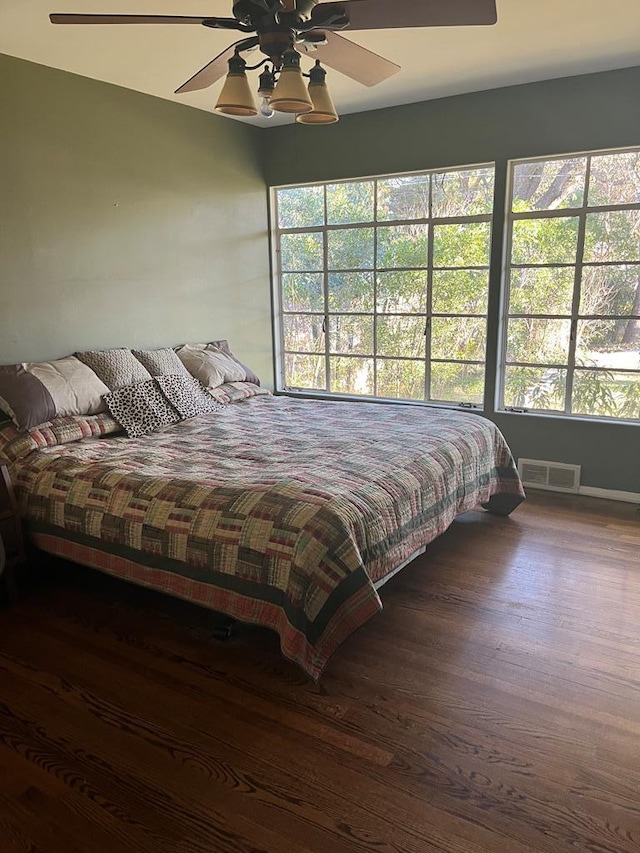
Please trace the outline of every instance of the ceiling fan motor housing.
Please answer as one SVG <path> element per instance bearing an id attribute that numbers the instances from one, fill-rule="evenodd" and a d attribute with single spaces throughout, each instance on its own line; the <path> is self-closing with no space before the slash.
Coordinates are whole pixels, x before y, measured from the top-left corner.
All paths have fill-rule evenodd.
<path id="1" fill-rule="evenodd" d="M 282 67 L 284 53 L 292 48 L 298 39 L 298 31 L 310 22 L 313 10 L 319 0 L 298 0 L 294 3 L 290 2 L 279 3 L 275 0 L 237 0 L 233 6 L 233 16 L 245 26 L 250 27 L 257 33 L 261 52 L 270 58 L 276 68 Z"/>
<path id="2" fill-rule="evenodd" d="M 297 36 L 294 30 L 282 25 L 273 24 L 273 25 L 262 28 L 258 31 L 259 44 L 261 52 L 268 56 L 277 68 L 281 67 L 284 54 L 287 50 L 291 49 L 296 41 Z"/>
<path id="3" fill-rule="evenodd" d="M 250 24 L 252 18 L 257 12 L 257 6 L 250 0 L 238 0 L 233 5 L 232 15 L 243 24 Z"/>
<path id="4" fill-rule="evenodd" d="M 297 23 L 305 23 L 310 20 L 314 8 L 317 4 L 319 0 L 297 0 L 294 11 L 290 13 L 295 17 Z M 280 14 L 286 14 L 285 12 Z"/>
<path id="5" fill-rule="evenodd" d="M 265 18 L 278 19 L 284 24 L 293 28 L 297 25 L 305 24 L 310 20 L 314 8 L 319 0 L 297 0 L 294 8 L 290 10 L 292 3 L 282 3 L 279 9 L 277 0 L 236 0 L 233 5 L 233 16 L 243 24 L 252 25 L 257 29 L 261 28 L 261 20 Z"/>

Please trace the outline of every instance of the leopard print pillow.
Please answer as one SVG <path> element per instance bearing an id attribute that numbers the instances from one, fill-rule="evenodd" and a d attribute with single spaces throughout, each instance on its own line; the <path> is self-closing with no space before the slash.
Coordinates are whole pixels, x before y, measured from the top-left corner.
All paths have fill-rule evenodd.
<path id="1" fill-rule="evenodd" d="M 156 381 L 162 392 L 168 400 L 177 410 L 184 420 L 205 413 L 217 412 L 223 409 L 224 405 L 214 399 L 199 381 L 190 375 L 175 375 L 156 376 Z"/>
<path id="2" fill-rule="evenodd" d="M 123 387 L 104 395 L 103 398 L 112 416 L 123 428 L 129 437 L 134 438 L 153 432 L 162 427 L 177 423 L 180 419 L 179 413 L 165 397 L 154 380 L 149 380 Z"/>

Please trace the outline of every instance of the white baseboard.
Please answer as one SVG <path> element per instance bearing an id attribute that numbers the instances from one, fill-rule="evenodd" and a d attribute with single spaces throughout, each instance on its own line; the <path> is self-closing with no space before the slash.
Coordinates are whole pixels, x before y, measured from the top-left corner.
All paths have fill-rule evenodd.
<path id="1" fill-rule="evenodd" d="M 640 504 L 640 493 L 617 490 L 612 490 L 595 487 L 584 486 L 580 486 L 579 490 L 579 494 L 589 496 L 605 499 Z"/>

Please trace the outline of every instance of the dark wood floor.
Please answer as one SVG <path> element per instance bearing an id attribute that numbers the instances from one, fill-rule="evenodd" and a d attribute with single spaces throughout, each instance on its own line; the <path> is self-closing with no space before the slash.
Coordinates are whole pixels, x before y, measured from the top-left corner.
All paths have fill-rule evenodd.
<path id="1" fill-rule="evenodd" d="M 317 687 L 281 657 L 270 633 L 249 629 L 224 646 L 210 640 L 210 613 L 80 570 L 54 573 L 52 582 L 33 587 L 16 606 L 0 611 L 0 852 L 63 853 L 245 853 L 431 853 L 637 853 L 640 849 L 640 513 L 632 506 L 539 493 L 507 520 L 474 511 L 463 518 L 382 591 L 385 610 L 343 645 Z"/>

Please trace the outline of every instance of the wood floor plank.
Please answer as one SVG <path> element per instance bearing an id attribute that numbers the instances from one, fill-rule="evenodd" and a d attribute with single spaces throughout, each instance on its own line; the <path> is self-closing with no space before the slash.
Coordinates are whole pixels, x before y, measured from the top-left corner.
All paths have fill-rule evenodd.
<path id="1" fill-rule="evenodd" d="M 477 510 L 463 516 L 418 559 L 381 590 L 385 610 L 343 644 L 317 686 L 280 656 L 275 635 L 247 627 L 231 644 L 214 643 L 207 611 L 44 557 L 41 565 L 46 577 L 13 606 L 0 611 L 0 853 L 418 853 L 639 853 L 640 833 L 640 514 L 633 505 L 534 492 L 512 517 L 503 520 Z"/>
<path id="2" fill-rule="evenodd" d="M 73 853 L 86 851 L 87 839 L 91 839 L 91 853 L 113 853 L 117 850 L 123 853 L 133 853 L 136 849 L 136 832 L 126 832 L 117 822 L 110 825 L 90 798 L 70 797 L 70 805 L 65 799 L 68 786 L 47 768 L 38 767 L 35 753 L 31 752 L 28 758 L 20 755 L 15 744 L 3 743 L 0 747 L 0 765 L 5 771 L 5 779 L 10 782 L 11 790 L 0 794 L 0 814 L 14 819 L 16 828 L 20 827 L 26 843 L 38 839 L 38 850 L 43 846 L 48 847 L 54 843 Z"/>
<path id="3" fill-rule="evenodd" d="M 189 741 L 198 745 L 189 756 L 191 770 L 197 760 L 199 767 L 215 764 L 219 759 L 253 780 L 253 787 L 259 791 L 273 789 L 272 775 L 280 776 L 283 801 L 280 808 L 286 808 L 291 825 L 294 817 L 291 804 L 301 797 L 307 797 L 302 804 L 310 815 L 316 801 L 321 804 L 334 824 L 327 836 L 348 832 L 350 839 L 349 849 L 364 850 L 357 838 L 365 837 L 385 810 L 393 793 L 393 816 L 379 823 L 376 845 L 384 843 L 385 832 L 390 833 L 401 850 L 422 851 L 427 840 L 404 830 L 416 805 L 410 795 L 369 778 L 362 809 L 359 800 L 368 765 L 357 755 L 349 762 L 350 749 L 339 756 L 340 779 L 325 771 L 328 763 L 337 756 L 333 745 L 325 741 L 321 733 L 307 733 L 304 738 L 283 724 L 276 728 L 256 708 L 244 709 L 243 704 L 213 703 L 213 697 L 196 698 L 198 691 L 192 689 L 190 707 L 191 717 L 187 729 L 181 727 L 179 713 L 185 703 L 180 691 L 170 691 L 162 688 L 163 705 L 157 707 L 145 727 L 147 737 L 152 737 L 156 746 L 162 740 L 169 751 L 186 754 Z M 73 686 L 87 668 L 82 658 L 76 657 L 77 671 L 66 667 L 64 680 L 60 685 L 66 697 L 72 696 L 75 703 L 86 703 L 101 720 L 114 722 L 122 732 L 134 730 L 138 699 L 133 694 L 127 703 L 135 711 L 132 718 L 115 704 L 123 694 L 130 695 L 130 686 L 125 669 L 111 702 L 105 703 L 82 687 Z M 351 799 L 351 822 L 345 825 L 341 811 L 344 801 Z M 47 648 L 58 660 L 64 654 L 64 647 L 48 642 Z M 261 754 L 263 750 L 274 757 L 275 766 L 265 764 Z M 443 817 L 431 808 L 432 822 L 436 825 Z M 458 850 L 448 838 L 443 850 Z M 236 754 L 230 754 L 228 744 L 236 740 Z M 143 708 L 149 708 L 150 695 L 144 697 Z M 473 850 L 470 839 L 460 849 Z M 245 735 L 238 742 L 238 725 Z M 286 790 L 290 778 L 295 779 L 295 785 Z M 101 673 L 110 675 L 108 667 L 102 666 Z M 435 844 L 434 833 L 430 832 L 429 842 Z M 19 665 L 15 664 L 9 669 L 18 673 Z M 331 843 L 332 849 L 339 849 L 334 838 Z M 46 679 L 55 694 L 56 686 Z M 330 800 L 326 800 L 325 791 L 331 792 Z M 290 747 L 295 741 L 297 749 L 292 752 Z M 379 763 L 373 762 L 371 766 L 378 769 Z M 210 732 L 212 718 L 216 724 Z M 116 684 L 109 676 L 106 682 Z"/>

